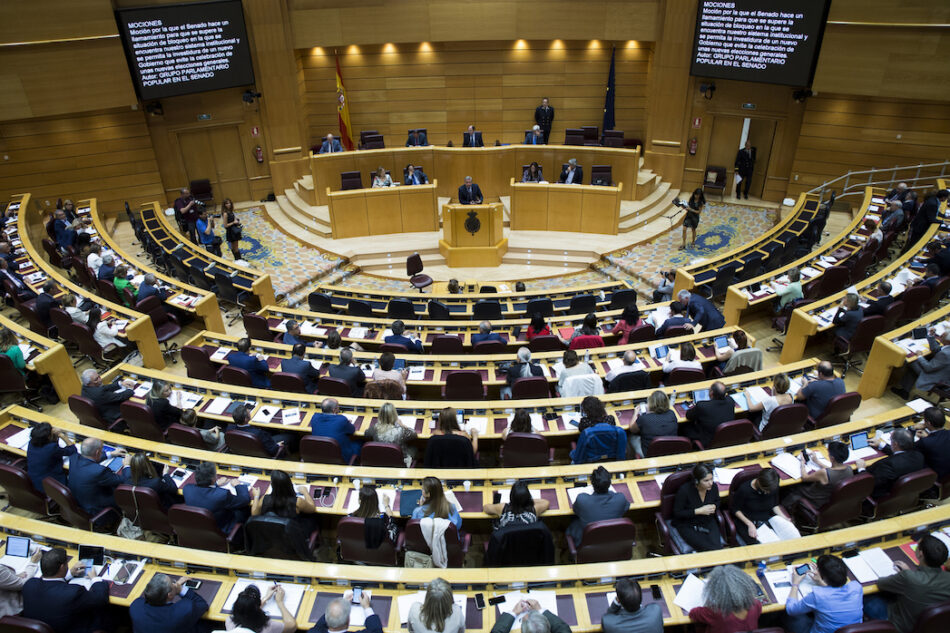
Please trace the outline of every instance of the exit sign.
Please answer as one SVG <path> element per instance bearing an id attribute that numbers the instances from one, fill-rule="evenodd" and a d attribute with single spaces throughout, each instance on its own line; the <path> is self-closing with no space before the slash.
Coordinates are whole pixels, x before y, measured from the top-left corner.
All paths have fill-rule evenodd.
<path id="1" fill-rule="evenodd" d="M 197 115 L 197 120 L 202 121 L 211 120 L 212 117 L 211 114 L 201 114 Z"/>
<path id="2" fill-rule="evenodd" d="M 756 104 L 752 103 L 743 103 L 741 106 L 742 109 L 749 110 L 755 110 L 756 108 Z"/>

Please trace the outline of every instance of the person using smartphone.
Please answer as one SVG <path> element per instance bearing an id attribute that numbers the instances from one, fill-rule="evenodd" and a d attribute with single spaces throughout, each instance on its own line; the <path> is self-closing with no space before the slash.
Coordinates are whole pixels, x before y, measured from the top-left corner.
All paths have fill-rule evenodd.
<path id="1" fill-rule="evenodd" d="M 848 581 L 848 568 L 839 557 L 825 554 L 819 557 L 816 564 L 807 575 L 792 574 L 792 588 L 785 605 L 787 616 L 784 629 L 792 633 L 833 633 L 843 626 L 863 622 L 863 587 L 858 581 Z M 802 597 L 798 588 L 806 576 L 816 585 L 809 595 Z"/>
<path id="2" fill-rule="evenodd" d="M 642 605 L 642 589 L 635 579 L 621 578 L 615 582 L 616 597 L 607 610 L 602 619 L 602 626 L 604 633 L 663 633 L 663 619 L 662 610 L 658 602 Z"/>

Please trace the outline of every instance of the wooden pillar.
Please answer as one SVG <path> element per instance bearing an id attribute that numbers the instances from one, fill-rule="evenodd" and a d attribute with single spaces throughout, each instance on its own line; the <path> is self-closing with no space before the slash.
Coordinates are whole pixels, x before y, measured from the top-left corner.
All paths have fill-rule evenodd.
<path id="1" fill-rule="evenodd" d="M 655 171 L 674 188 L 680 188 L 685 161 L 685 134 L 689 109 L 688 91 L 691 82 L 689 72 L 697 7 L 697 0 L 662 0 L 659 15 L 659 31 L 650 74 L 647 111 L 647 133 L 644 142 L 644 155 L 646 166 Z"/>

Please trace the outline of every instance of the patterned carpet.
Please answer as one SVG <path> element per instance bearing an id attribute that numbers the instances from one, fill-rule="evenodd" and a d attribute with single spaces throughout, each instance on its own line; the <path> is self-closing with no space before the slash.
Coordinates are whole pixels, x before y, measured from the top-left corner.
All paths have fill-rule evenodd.
<path id="1" fill-rule="evenodd" d="M 544 290 L 554 288 L 562 288 L 566 285 L 583 285 L 603 282 L 604 278 L 603 274 L 593 270 L 588 270 L 547 278 L 525 280 L 528 290 Z M 346 278 L 345 285 L 350 288 L 375 291 L 405 291 L 409 288 L 407 283 L 402 280 L 380 277 L 360 272 Z M 507 280 L 497 279 L 495 283 L 507 283 L 512 287 L 517 280 Z"/>

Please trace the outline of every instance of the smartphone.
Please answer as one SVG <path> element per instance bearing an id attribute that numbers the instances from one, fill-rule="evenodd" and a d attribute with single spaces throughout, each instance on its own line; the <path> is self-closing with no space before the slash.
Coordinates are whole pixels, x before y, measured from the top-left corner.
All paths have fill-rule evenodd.
<path id="1" fill-rule="evenodd" d="M 497 596 L 488 599 L 488 604 L 494 606 L 505 602 L 505 600 L 506 600 L 504 596 Z"/>
<path id="2" fill-rule="evenodd" d="M 500 491 L 493 491 L 493 504 L 497 504 L 500 503 L 501 499 L 501 495 Z"/>
<path id="3" fill-rule="evenodd" d="M 474 597 L 475 601 L 475 605 L 477 609 L 481 610 L 487 607 L 483 593 L 476 593 Z"/>
<path id="4" fill-rule="evenodd" d="M 542 415 L 545 420 L 554 420 L 558 418 L 559 417 L 557 413 L 555 412 L 548 412 Z"/>
<path id="5" fill-rule="evenodd" d="M 201 585 L 203 581 L 196 579 L 187 579 L 184 586 L 190 589 L 198 589 Z"/>
<path id="6" fill-rule="evenodd" d="M 803 458 L 806 462 L 809 460 L 808 452 L 807 449 L 802 449 L 802 453 L 801 454 Z"/>
<path id="7" fill-rule="evenodd" d="M 858 551 L 855 549 L 852 549 L 842 552 L 841 557 L 844 558 L 851 558 L 859 555 Z"/>
<path id="8" fill-rule="evenodd" d="M 358 586 L 354 586 L 352 589 L 352 595 L 351 602 L 354 604 L 359 604 L 361 599 L 362 592 L 362 588 Z"/>
<path id="9" fill-rule="evenodd" d="M 810 570 L 810 565 L 806 563 L 799 566 L 795 568 L 796 575 L 802 576 L 806 575 Z"/>
<path id="10" fill-rule="evenodd" d="M 662 594 L 659 585 L 655 584 L 651 584 L 651 590 L 652 596 L 654 600 L 662 600 Z"/>

